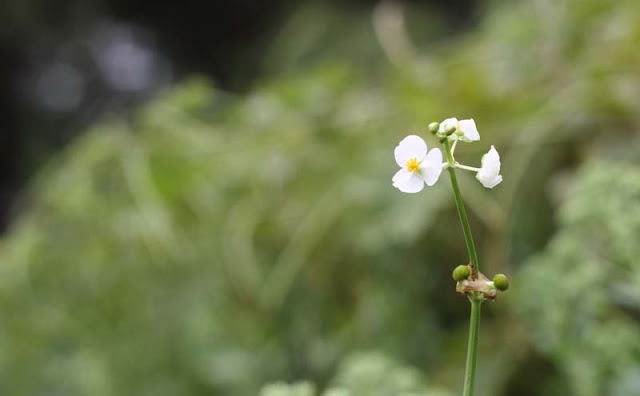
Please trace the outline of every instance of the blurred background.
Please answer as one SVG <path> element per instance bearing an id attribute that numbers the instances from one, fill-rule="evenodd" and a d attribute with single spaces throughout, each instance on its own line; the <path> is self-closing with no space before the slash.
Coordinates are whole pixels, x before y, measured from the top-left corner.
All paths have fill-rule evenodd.
<path id="1" fill-rule="evenodd" d="M 492 144 L 501 152 L 504 183 L 487 191 L 467 173 L 460 180 L 485 274 L 508 273 L 512 289 L 482 309 L 477 395 L 639 395 L 640 389 L 640 2 L 636 0 L 224 1 L 166 3 L 143 0 L 8 0 L 0 5 L 0 389 L 7 395 L 79 395 L 444 396 L 461 394 L 468 325 L 468 302 L 456 294 L 450 271 L 468 259 L 447 177 L 418 195 L 401 194 L 391 186 L 394 147 L 407 134 L 423 135 L 431 147 L 438 144 L 425 130 L 429 122 L 449 117 L 476 118 L 482 141 L 458 147 L 457 160 L 475 166 Z"/>

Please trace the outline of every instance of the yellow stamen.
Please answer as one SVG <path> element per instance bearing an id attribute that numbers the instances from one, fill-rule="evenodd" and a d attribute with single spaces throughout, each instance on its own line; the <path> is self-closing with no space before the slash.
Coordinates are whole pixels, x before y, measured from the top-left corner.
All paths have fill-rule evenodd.
<path id="1" fill-rule="evenodd" d="M 419 170 L 420 166 L 420 163 L 415 157 L 408 160 L 405 165 L 408 171 L 409 170 L 411 172 L 416 172 Z"/>

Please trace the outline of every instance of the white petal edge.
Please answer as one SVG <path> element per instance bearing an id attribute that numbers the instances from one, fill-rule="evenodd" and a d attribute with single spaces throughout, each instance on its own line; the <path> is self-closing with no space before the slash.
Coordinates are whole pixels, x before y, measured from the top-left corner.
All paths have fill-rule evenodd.
<path id="1" fill-rule="evenodd" d="M 443 156 L 441 151 L 439 148 L 431 149 L 421 164 L 420 169 L 425 182 L 429 186 L 433 186 L 438 180 L 442 171 Z"/>
<path id="2" fill-rule="evenodd" d="M 499 174 L 500 164 L 501 166 L 500 158 L 499 154 L 493 145 L 492 145 L 489 151 L 484 155 L 483 156 L 481 162 L 482 168 L 489 167 L 496 167 L 498 168 L 498 172 Z"/>
<path id="3" fill-rule="evenodd" d="M 500 175 L 498 175 L 492 178 L 483 178 L 478 175 L 480 174 L 476 175 L 477 180 L 486 188 L 492 189 L 503 181 L 503 177 Z"/>
<path id="4" fill-rule="evenodd" d="M 476 141 L 480 140 L 480 136 L 475 123 L 474 119 L 463 120 L 459 121 L 460 130 L 464 132 L 464 136 L 465 140 L 470 141 Z"/>
<path id="5" fill-rule="evenodd" d="M 409 171 L 405 169 L 402 169 L 396 173 L 393 178 L 393 186 L 398 189 L 402 192 L 407 193 L 415 193 L 419 192 L 423 189 L 425 184 L 424 180 L 419 173 L 414 173 Z"/>
<path id="6" fill-rule="evenodd" d="M 394 152 L 395 160 L 400 167 L 405 167 L 407 161 L 408 161 L 412 158 L 416 158 L 419 162 L 427 155 L 427 146 L 425 141 L 417 135 L 409 135 L 402 140 L 395 149 Z"/>
<path id="7" fill-rule="evenodd" d="M 438 132 L 444 132 L 447 126 L 452 126 L 456 128 L 458 127 L 458 122 L 457 118 L 453 117 L 455 118 L 448 118 L 441 122 L 439 128 Z"/>
<path id="8" fill-rule="evenodd" d="M 395 188 L 396 187 L 396 183 L 401 180 L 410 176 L 410 172 L 407 169 L 403 168 L 398 171 L 395 174 L 392 179 L 392 184 Z"/>

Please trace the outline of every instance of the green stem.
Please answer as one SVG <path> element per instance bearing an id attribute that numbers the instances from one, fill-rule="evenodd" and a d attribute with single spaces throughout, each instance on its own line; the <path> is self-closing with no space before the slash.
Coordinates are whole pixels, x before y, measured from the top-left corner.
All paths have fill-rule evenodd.
<path id="1" fill-rule="evenodd" d="M 455 162 L 450 150 L 450 144 L 447 138 L 444 140 L 445 154 L 449 165 L 448 170 L 449 172 L 458 214 L 462 225 L 464 237 L 468 252 L 469 257 L 472 267 L 472 278 L 477 280 L 479 271 L 478 259 L 469 223 L 459 187 L 455 170 Z"/>
<path id="2" fill-rule="evenodd" d="M 469 299 L 471 304 L 470 325 L 464 383 L 463 396 L 473 396 L 476 371 L 478 338 L 480 315 L 481 299 L 476 291 Z M 448 167 L 455 200 L 458 213 L 462 226 L 469 257 L 472 267 L 472 278 L 477 280 L 479 272 L 479 266 L 475 247 L 468 219 L 458 183 L 454 165 L 455 161 L 451 152 L 451 147 L 447 138 L 443 141 L 447 160 L 450 166 Z"/>
<path id="3" fill-rule="evenodd" d="M 473 396 L 474 392 L 474 387 L 476 372 L 478 338 L 481 307 L 481 300 L 477 299 L 470 299 L 471 305 L 470 324 L 467 355 L 465 370 L 465 372 L 463 396 Z"/>

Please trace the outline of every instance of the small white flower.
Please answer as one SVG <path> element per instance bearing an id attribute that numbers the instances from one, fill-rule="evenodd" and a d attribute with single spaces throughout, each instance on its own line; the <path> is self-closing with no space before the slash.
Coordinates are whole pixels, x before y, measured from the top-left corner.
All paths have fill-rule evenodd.
<path id="1" fill-rule="evenodd" d="M 474 119 L 460 120 L 456 118 L 448 118 L 443 121 L 440 125 L 438 132 L 443 133 L 448 126 L 452 126 L 456 128 L 456 131 L 460 131 L 464 134 L 461 136 L 452 135 L 453 137 L 466 142 L 478 141 L 480 138 Z"/>
<path id="2" fill-rule="evenodd" d="M 442 171 L 442 152 L 437 148 L 428 151 L 425 141 L 421 138 L 415 135 L 410 135 L 403 139 L 395 149 L 394 152 L 396 162 L 402 168 L 392 178 L 393 186 L 406 193 L 416 193 L 420 191 L 424 188 L 424 184 L 431 186 L 436 183 Z"/>
<path id="3" fill-rule="evenodd" d="M 481 163 L 482 165 L 476 176 L 477 180 L 486 188 L 492 188 L 502 182 L 503 178 L 500 174 L 500 157 L 494 146 L 492 145 L 490 150 L 482 157 Z"/>

